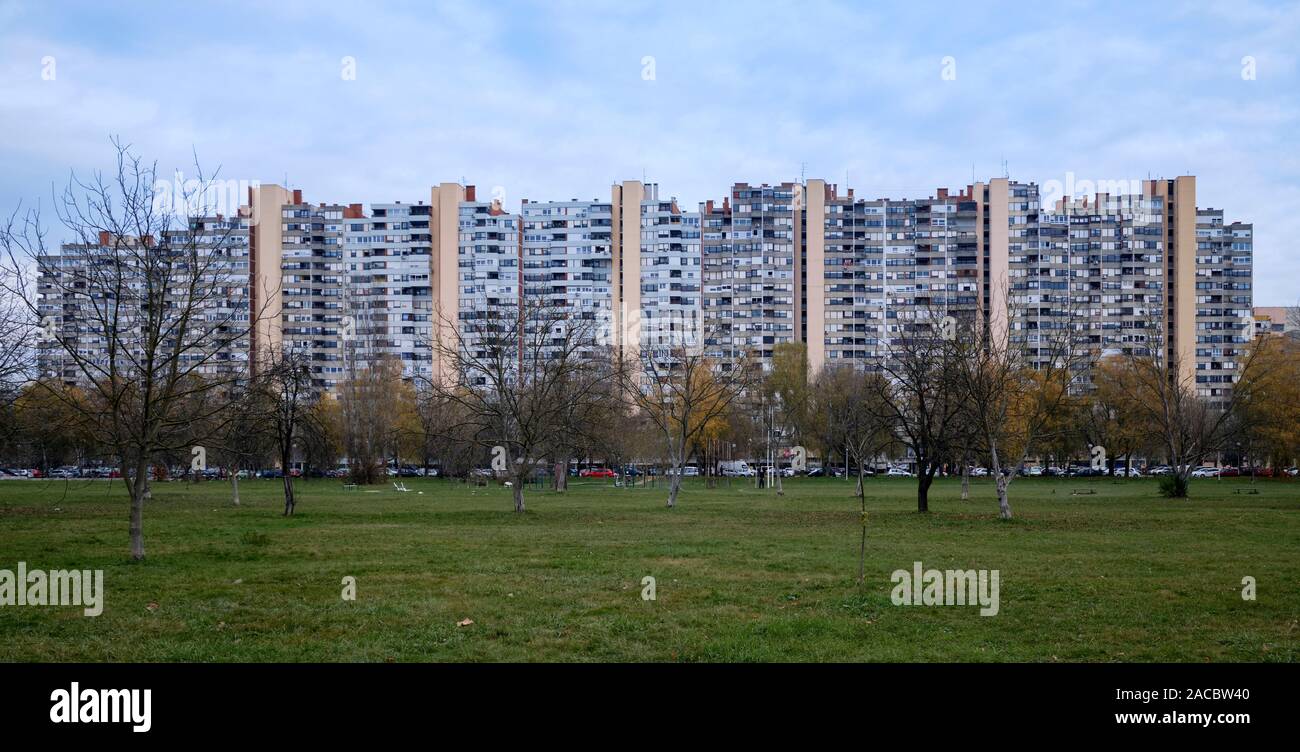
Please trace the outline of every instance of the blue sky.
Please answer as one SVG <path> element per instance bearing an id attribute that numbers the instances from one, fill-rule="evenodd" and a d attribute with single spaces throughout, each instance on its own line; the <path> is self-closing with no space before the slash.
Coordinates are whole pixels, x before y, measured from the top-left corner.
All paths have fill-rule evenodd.
<path id="1" fill-rule="evenodd" d="M 1300 299 L 1300 67 L 1300 4 L 1251 2 L 961 3 L 618 2 L 614 3 L 411 2 L 102 3 L 0 1 L 0 208 L 42 197 L 69 172 L 110 166 L 109 134 L 119 134 L 166 170 L 189 167 L 192 149 L 227 179 L 288 183 L 314 201 L 360 202 L 427 199 L 430 184 L 462 178 L 486 191 L 503 190 L 507 201 L 607 197 L 609 183 L 644 177 L 691 208 L 706 198 L 721 198 L 733 181 L 770 182 L 820 176 L 869 197 L 917 196 L 1002 174 L 1026 181 L 1123 180 L 1196 174 L 1200 203 L 1256 226 L 1256 304 L 1293 304 Z M 341 76 L 343 57 L 356 60 L 355 81 Z M 1243 57 L 1254 59 L 1254 80 L 1243 79 Z M 955 80 L 942 78 L 946 56 L 955 61 Z M 46 57 L 54 57 L 54 80 L 43 79 Z"/>

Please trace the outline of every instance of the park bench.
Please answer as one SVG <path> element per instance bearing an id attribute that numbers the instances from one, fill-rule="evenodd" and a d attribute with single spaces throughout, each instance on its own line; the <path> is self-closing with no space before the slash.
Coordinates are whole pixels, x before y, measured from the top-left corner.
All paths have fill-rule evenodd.
<path id="1" fill-rule="evenodd" d="M 1259 489 L 1253 488 L 1234 488 L 1234 494 L 1259 494 Z"/>
<path id="2" fill-rule="evenodd" d="M 1072 496 L 1083 495 L 1093 495 L 1097 493 L 1095 489 L 1089 489 L 1076 489 L 1072 490 L 1071 494 Z"/>
<path id="3" fill-rule="evenodd" d="M 354 491 L 358 489 L 357 484 L 343 484 L 342 487 L 344 491 L 350 491 L 348 490 Z"/>

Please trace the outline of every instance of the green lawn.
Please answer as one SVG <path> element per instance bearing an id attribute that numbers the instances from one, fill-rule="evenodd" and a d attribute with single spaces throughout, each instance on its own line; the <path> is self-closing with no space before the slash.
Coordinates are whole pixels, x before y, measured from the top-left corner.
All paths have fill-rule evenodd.
<path id="1" fill-rule="evenodd" d="M 689 482 L 675 511 L 665 510 L 663 489 L 616 489 L 607 481 L 576 481 L 568 494 L 530 493 L 528 514 L 514 515 L 507 488 L 474 489 L 451 480 L 406 481 L 413 491 L 344 492 L 336 481 L 303 482 L 296 517 L 281 517 L 277 480 L 241 483 L 243 507 L 230 507 L 226 483 L 158 483 L 145 515 L 147 561 L 127 561 L 127 507 L 121 486 L 103 481 L 16 481 L 0 483 L 0 568 L 103 568 L 107 593 L 103 616 L 86 619 L 79 608 L 0 606 L 0 661 L 1296 661 L 1300 625 L 1300 483 L 1258 480 L 1259 495 L 1233 494 L 1250 479 L 1194 481 L 1191 500 L 1162 500 L 1153 480 L 1023 479 L 1011 486 L 1015 521 L 998 521 L 990 482 L 974 482 L 972 502 L 960 502 L 955 479 L 937 483 L 928 516 L 915 513 L 914 480 L 870 479 L 866 582 L 856 583 L 859 518 L 851 484 L 840 479 L 788 481 L 784 499 L 737 482 L 713 491 Z M 890 602 L 890 574 L 917 561 L 942 569 L 1000 569 L 1000 615 L 982 618 L 973 607 L 898 607 Z M 657 601 L 641 600 L 642 577 L 656 577 Z M 1241 580 L 1256 577 L 1259 599 L 1243 602 Z M 342 577 L 356 577 L 357 600 L 341 600 Z M 1096 496 L 1071 496 L 1080 488 L 1096 488 Z"/>

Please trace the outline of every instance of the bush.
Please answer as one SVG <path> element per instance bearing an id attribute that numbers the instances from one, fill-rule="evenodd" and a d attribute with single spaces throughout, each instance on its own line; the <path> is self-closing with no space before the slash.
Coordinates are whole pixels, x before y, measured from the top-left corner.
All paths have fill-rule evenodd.
<path id="1" fill-rule="evenodd" d="M 1188 480 L 1175 473 L 1159 477 L 1159 490 L 1162 495 L 1169 498 L 1186 498 L 1188 495 L 1188 490 L 1189 484 Z"/>
<path id="2" fill-rule="evenodd" d="M 267 545 L 270 541 L 269 535 L 256 531 L 245 531 L 240 538 L 240 542 L 245 545 L 261 547 Z"/>

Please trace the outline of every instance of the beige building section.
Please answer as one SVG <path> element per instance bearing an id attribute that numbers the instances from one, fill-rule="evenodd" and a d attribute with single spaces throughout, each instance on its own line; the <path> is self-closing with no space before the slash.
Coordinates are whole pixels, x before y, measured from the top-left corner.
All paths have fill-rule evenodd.
<path id="1" fill-rule="evenodd" d="M 455 343 L 455 329 L 459 324 L 459 204 L 465 200 L 465 188 L 457 183 L 442 183 L 431 190 L 430 234 L 432 245 L 430 259 L 430 283 L 433 297 L 431 331 L 433 353 L 431 370 L 434 381 L 441 381 L 447 376 L 439 352 L 439 343 Z"/>
<path id="2" fill-rule="evenodd" d="M 1180 378 L 1189 383 L 1196 377 L 1196 313 L 1197 239 L 1196 180 L 1194 176 L 1180 176 L 1172 180 L 1143 180 L 1143 193 L 1149 197 L 1163 198 L 1164 231 L 1161 238 L 1165 261 L 1166 286 L 1164 323 L 1166 328 L 1165 355 L 1178 363 Z"/>
<path id="3" fill-rule="evenodd" d="M 988 185 L 988 270 L 985 278 L 989 288 L 989 322 L 991 337 L 990 341 L 994 343 L 1008 343 L 1008 300 L 1010 284 L 1009 251 L 1009 180 L 1005 178 L 993 178 Z"/>
<path id="4" fill-rule="evenodd" d="M 1295 307 L 1275 306 L 1257 306 L 1252 309 L 1255 321 L 1254 334 L 1271 333 L 1287 333 L 1300 330 L 1300 310 Z"/>
<path id="5" fill-rule="evenodd" d="M 1161 246 L 1165 256 L 1165 356 L 1178 363 L 1180 377 L 1189 384 L 1196 376 L 1196 176 L 1181 176 L 1170 180 L 1143 180 L 1143 195 L 1164 200 L 1164 230 L 1161 234 Z"/>
<path id="6" fill-rule="evenodd" d="M 806 192 L 807 211 L 806 262 L 806 348 L 809 376 L 813 377 L 821 371 L 826 362 L 825 271 L 825 231 L 827 186 L 823 179 L 813 179 L 808 181 Z"/>
<path id="7" fill-rule="evenodd" d="M 624 357 L 630 360 L 639 358 L 641 338 L 641 281 L 642 203 L 645 197 L 645 187 L 641 181 L 625 181 L 612 187 L 611 197 L 612 221 L 615 236 L 611 238 L 612 261 L 611 302 L 612 331 L 616 340 L 611 344 L 623 353 Z"/>
<path id="8" fill-rule="evenodd" d="M 302 198 L 299 190 L 292 193 L 280 185 L 268 184 L 250 188 L 249 204 L 251 209 L 250 248 L 250 281 L 251 315 L 257 319 L 253 331 L 252 348 L 255 354 L 252 360 L 255 364 L 282 346 L 282 299 L 283 207 Z"/>
<path id="9" fill-rule="evenodd" d="M 1174 296 L 1174 341 L 1180 366 L 1181 377 L 1191 382 L 1196 376 L 1196 344 L 1197 336 L 1196 323 L 1197 239 L 1196 178 L 1192 176 L 1179 176 L 1174 181 L 1174 208 L 1172 214 L 1175 227 L 1174 232 L 1175 283 L 1172 288 Z"/>

